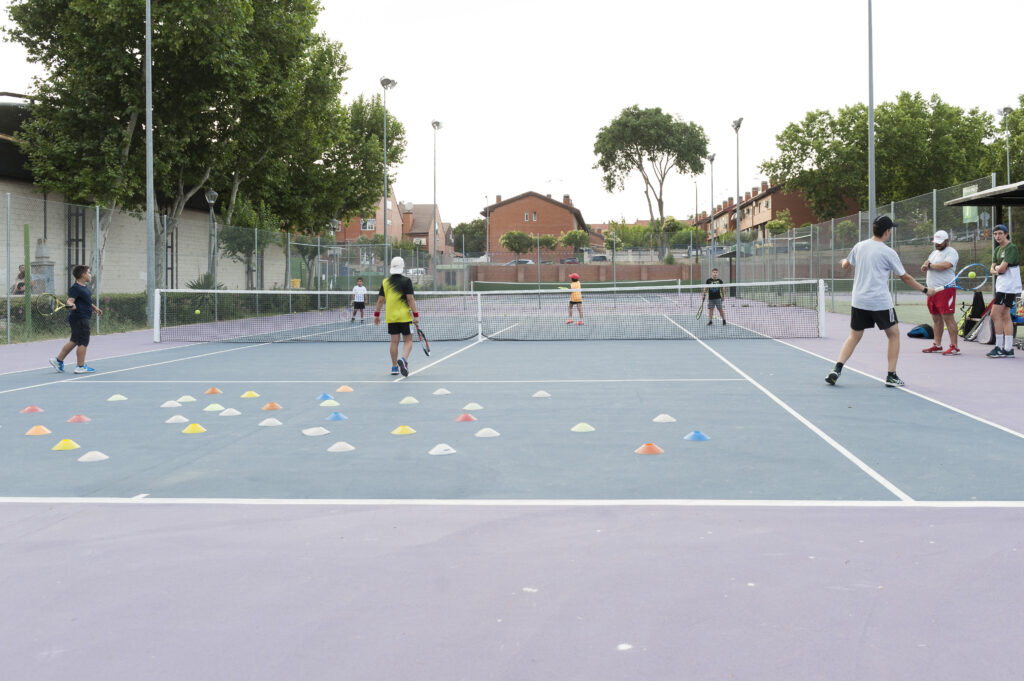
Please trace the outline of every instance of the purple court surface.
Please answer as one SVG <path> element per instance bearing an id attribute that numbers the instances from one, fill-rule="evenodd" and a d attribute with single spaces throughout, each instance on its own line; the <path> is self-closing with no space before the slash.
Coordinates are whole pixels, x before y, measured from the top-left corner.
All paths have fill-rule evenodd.
<path id="1" fill-rule="evenodd" d="M 61 342 L 0 347 L 0 680 L 141 679 L 445 679 L 944 680 L 1021 678 L 1024 587 L 1024 392 L 1016 389 L 1024 362 L 984 359 L 988 347 L 965 343 L 959 358 L 920 354 L 925 342 L 903 337 L 900 370 L 906 389 L 884 388 L 884 336 L 870 330 L 835 388 L 823 383 L 846 334 L 846 317 L 829 315 L 827 337 L 787 341 L 755 340 L 436 343 L 429 360 L 415 348 L 408 379 L 391 378 L 385 346 L 378 343 L 153 344 L 149 332 L 95 337 L 89 356 L 95 376 L 56 375 L 45 362 Z M 662 455 L 634 454 L 646 441 L 659 445 Z M 189 422 L 203 424 L 202 434 L 181 433 Z M 697 429 L 711 437 L 702 443 L 684 437 Z M 78 461 L 89 450 L 109 458 Z M 64 438 L 76 449 L 53 450 Z M 26 436 L 37 425 L 51 433 Z"/>

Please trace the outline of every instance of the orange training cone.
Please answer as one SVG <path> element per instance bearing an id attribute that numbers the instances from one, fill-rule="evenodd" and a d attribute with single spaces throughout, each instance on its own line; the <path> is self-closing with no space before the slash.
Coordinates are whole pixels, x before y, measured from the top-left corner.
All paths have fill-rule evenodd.
<path id="1" fill-rule="evenodd" d="M 283 408 L 275 402 L 269 402 L 261 408 L 265 411 L 277 410 L 281 410 Z"/>
<path id="2" fill-rule="evenodd" d="M 43 409 L 37 406 L 33 405 L 29 405 L 20 411 L 20 413 L 39 413 L 44 411 Z"/>
<path id="3" fill-rule="evenodd" d="M 470 414 L 466 413 L 463 413 L 454 420 L 457 422 L 469 422 L 478 420 Z"/>
<path id="4" fill-rule="evenodd" d="M 222 394 L 222 391 L 215 387 L 210 388 L 204 392 L 204 394 L 211 395 Z"/>
<path id="5" fill-rule="evenodd" d="M 665 451 L 653 443 L 646 443 L 634 451 L 638 454 L 645 454 L 649 455 L 660 454 Z"/>
<path id="6" fill-rule="evenodd" d="M 33 436 L 49 434 L 52 432 L 44 426 L 40 425 L 36 425 L 29 429 L 24 435 Z"/>

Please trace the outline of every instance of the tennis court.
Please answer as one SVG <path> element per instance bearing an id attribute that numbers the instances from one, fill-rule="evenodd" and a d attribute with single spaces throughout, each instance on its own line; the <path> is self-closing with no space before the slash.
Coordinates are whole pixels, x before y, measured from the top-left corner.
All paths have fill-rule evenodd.
<path id="1" fill-rule="evenodd" d="M 5 678 L 375 678 L 916 679 L 1013 678 L 1024 659 L 1019 651 L 1024 475 L 1020 431 L 929 395 L 883 387 L 871 373 L 868 347 L 834 389 L 823 382 L 839 327 L 822 337 L 783 341 L 722 330 L 717 321 L 712 334 L 682 340 L 434 341 L 431 358 L 414 349 L 409 378 L 392 378 L 385 343 L 252 342 L 139 345 L 148 352 L 93 359 L 98 374 L 80 377 L 39 369 L 1 374 L 2 525 L 4 598 L 20 618 L 5 618 L 0 669 Z M 743 302 L 728 300 L 725 314 L 741 314 Z M 86 452 L 103 452 L 105 461 L 80 462 Z M 634 453 L 649 442 L 663 453 Z M 78 449 L 52 451 L 65 438 Z M 36 425 L 51 433 L 25 436 Z M 193 423 L 206 432 L 182 433 Z"/>

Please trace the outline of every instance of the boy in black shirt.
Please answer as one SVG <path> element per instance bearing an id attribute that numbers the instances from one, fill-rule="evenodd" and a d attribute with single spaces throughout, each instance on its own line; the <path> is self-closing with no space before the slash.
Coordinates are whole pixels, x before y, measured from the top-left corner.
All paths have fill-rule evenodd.
<path id="1" fill-rule="evenodd" d="M 77 281 L 69 288 L 67 305 L 70 310 L 68 320 L 71 327 L 70 339 L 55 358 L 51 358 L 49 362 L 59 373 L 64 371 L 64 360 L 71 351 L 77 347 L 76 357 L 78 363 L 73 373 L 78 374 L 92 373 L 96 370 L 86 364 L 86 354 L 90 336 L 90 322 L 93 311 L 102 316 L 102 310 L 93 304 L 88 286 L 92 278 L 89 266 L 78 265 L 71 272 Z"/>
<path id="2" fill-rule="evenodd" d="M 724 283 L 719 277 L 719 270 L 715 267 L 711 272 L 711 277 L 706 280 L 707 285 L 704 290 L 705 295 L 707 295 L 708 317 L 707 325 L 712 325 L 714 309 L 718 309 L 723 325 L 725 325 L 726 321 L 724 316 L 722 286 Z"/>

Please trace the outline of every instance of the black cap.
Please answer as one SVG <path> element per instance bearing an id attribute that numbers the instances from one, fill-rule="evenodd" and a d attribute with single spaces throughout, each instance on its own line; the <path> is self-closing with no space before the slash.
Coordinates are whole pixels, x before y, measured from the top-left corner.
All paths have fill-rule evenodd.
<path id="1" fill-rule="evenodd" d="M 875 220 L 873 224 L 880 227 L 884 230 L 893 228 L 897 226 L 888 216 L 884 215 L 879 215 Z"/>

